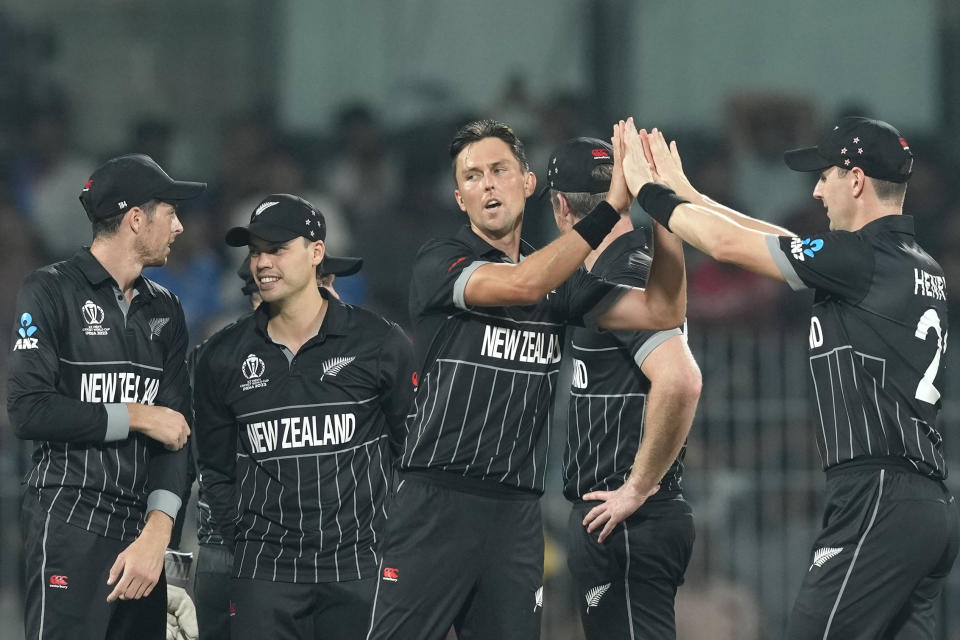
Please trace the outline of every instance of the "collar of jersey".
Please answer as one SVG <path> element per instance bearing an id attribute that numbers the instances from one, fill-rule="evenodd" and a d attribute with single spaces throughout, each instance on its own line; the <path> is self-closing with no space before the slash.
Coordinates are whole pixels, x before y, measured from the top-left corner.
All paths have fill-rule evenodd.
<path id="1" fill-rule="evenodd" d="M 458 240 L 464 242 L 474 251 L 476 255 L 481 257 L 493 253 L 500 257 L 507 258 L 506 254 L 491 245 L 473 231 L 468 223 L 460 228 L 455 237 Z M 522 257 L 528 256 L 535 251 L 532 245 L 521 239 L 520 253 Z"/>
<path id="2" fill-rule="evenodd" d="M 92 254 L 89 247 L 84 247 L 77 252 L 73 258 L 80 270 L 92 286 L 98 286 L 105 282 L 109 281 L 111 284 L 115 284 L 112 277 L 107 271 Z M 140 294 L 148 294 L 154 298 L 158 295 L 153 283 L 141 275 L 135 280 L 134 285 Z"/>
<path id="3" fill-rule="evenodd" d="M 860 231 L 875 232 L 889 231 L 907 234 L 911 235 L 915 235 L 915 226 L 913 216 L 892 214 L 877 219 L 872 221 L 860 229 Z"/>
<path id="4" fill-rule="evenodd" d="M 318 334 L 322 333 L 326 335 L 347 335 L 348 312 L 344 304 L 340 301 L 331 297 L 325 289 L 321 288 L 320 293 L 328 301 L 328 307 Z M 268 336 L 267 329 L 269 303 L 263 302 L 255 312 L 255 319 L 257 330 L 264 336 Z"/>

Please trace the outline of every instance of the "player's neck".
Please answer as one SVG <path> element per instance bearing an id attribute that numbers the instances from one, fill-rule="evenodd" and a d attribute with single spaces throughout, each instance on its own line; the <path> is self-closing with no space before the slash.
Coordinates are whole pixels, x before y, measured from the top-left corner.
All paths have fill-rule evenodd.
<path id="1" fill-rule="evenodd" d="M 302 291 L 281 301 L 271 302 L 269 306 L 270 316 L 267 326 L 269 336 L 295 353 L 311 338 L 318 334 L 328 308 L 328 303 L 316 287 L 307 287 Z"/>
<path id="2" fill-rule="evenodd" d="M 119 237 L 111 237 L 111 239 L 98 238 L 93 241 L 90 249 L 91 253 L 110 275 L 116 283 L 120 290 L 126 294 L 131 291 L 135 282 L 142 272 L 143 264 L 136 256 L 135 251 L 121 242 Z"/>
<path id="3" fill-rule="evenodd" d="M 490 245 L 506 254 L 515 264 L 519 261 L 522 226 L 518 220 L 517 225 L 511 230 L 501 236 L 496 236 L 486 233 L 475 225 L 471 224 L 471 229 L 479 236 Z"/>
<path id="4" fill-rule="evenodd" d="M 604 250 L 618 238 L 623 235 L 630 232 L 634 229 L 633 224 L 628 214 L 621 213 L 620 219 L 613 228 L 607 235 L 598 247 L 591 252 L 584 261 L 584 264 L 588 270 L 592 270 L 593 266 Z"/>

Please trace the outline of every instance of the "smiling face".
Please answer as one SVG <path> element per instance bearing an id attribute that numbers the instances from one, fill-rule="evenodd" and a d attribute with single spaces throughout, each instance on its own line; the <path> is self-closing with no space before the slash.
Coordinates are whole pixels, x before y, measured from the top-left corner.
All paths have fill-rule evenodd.
<path id="1" fill-rule="evenodd" d="M 145 267 L 154 266 L 162 266 L 166 263 L 172 245 L 176 238 L 184 229 L 178 217 L 174 206 L 165 202 L 158 202 L 151 215 L 142 210 L 143 219 L 135 243 L 135 249 L 140 260 Z"/>
<path id="2" fill-rule="evenodd" d="M 455 197 L 461 209 L 466 212 L 475 231 L 490 238 L 501 238 L 517 229 L 521 225 L 526 198 L 532 194 L 535 187 L 535 179 L 532 173 L 525 171 L 507 143 L 498 138 L 488 137 L 466 145 L 455 158 L 455 174 L 458 187 L 455 192 Z"/>
<path id="3" fill-rule="evenodd" d="M 280 243 L 267 241 L 251 235 L 249 248 L 250 268 L 257 284 L 263 301 L 268 302 L 281 302 L 293 297 L 310 288 L 315 290 L 317 286 L 316 269 L 322 260 L 325 244 L 321 241 L 308 242 L 305 238 L 299 237 Z"/>

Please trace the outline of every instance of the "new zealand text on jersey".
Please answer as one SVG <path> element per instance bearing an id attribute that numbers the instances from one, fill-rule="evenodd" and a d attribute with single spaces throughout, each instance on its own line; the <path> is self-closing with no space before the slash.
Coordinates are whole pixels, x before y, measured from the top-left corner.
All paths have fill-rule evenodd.
<path id="1" fill-rule="evenodd" d="M 561 356 L 560 351 L 560 340 L 556 334 L 549 334 L 536 331 L 512 329 L 487 325 L 484 334 L 481 355 L 491 357 L 528 363 L 550 364 L 559 362 Z"/>
<path id="2" fill-rule="evenodd" d="M 246 424 L 246 428 L 253 453 L 266 453 L 281 449 L 292 449 L 319 446 L 344 444 L 350 441 L 355 434 L 356 418 L 354 413 L 324 415 L 322 435 L 318 430 L 317 416 L 292 417 Z"/>
<path id="3" fill-rule="evenodd" d="M 82 373 L 80 400 L 84 402 L 99 403 L 140 403 L 152 406 L 159 390 L 159 379 L 143 376 L 128 372 L 111 372 L 109 373 Z"/>

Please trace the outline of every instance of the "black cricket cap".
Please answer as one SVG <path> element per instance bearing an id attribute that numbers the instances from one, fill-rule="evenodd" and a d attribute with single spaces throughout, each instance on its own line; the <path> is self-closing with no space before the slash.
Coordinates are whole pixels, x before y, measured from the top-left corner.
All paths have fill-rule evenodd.
<path id="1" fill-rule="evenodd" d="M 914 157 L 907 142 L 895 128 L 883 121 L 854 116 L 842 119 L 820 142 L 817 146 L 791 150 L 784 153 L 784 159 L 788 167 L 796 171 L 807 172 L 818 172 L 833 166 L 845 169 L 860 167 L 866 176 L 882 180 L 899 183 L 907 182 L 912 173 Z"/>
<path id="2" fill-rule="evenodd" d="M 110 159 L 94 171 L 84 186 L 79 198 L 91 222 L 110 218 L 124 213 L 132 207 L 141 205 L 151 200 L 156 200 L 174 203 L 198 197 L 206 188 L 206 183 L 173 180 L 152 158 L 143 154 L 129 154 Z"/>
<path id="3" fill-rule="evenodd" d="M 363 262 L 363 258 L 349 257 L 336 257 L 326 254 L 318 270 L 319 275 L 334 275 L 338 277 L 342 277 L 352 275 L 358 272 L 362 268 Z"/>
<path id="4" fill-rule="evenodd" d="M 252 213 L 249 224 L 245 227 L 233 227 L 226 233 L 225 240 L 229 246 L 240 247 L 248 246 L 251 234 L 270 242 L 286 242 L 300 236 L 310 241 L 325 240 L 325 221 L 323 216 L 312 204 L 300 197 L 288 194 L 272 194 L 261 201 Z"/>
<path id="5" fill-rule="evenodd" d="M 553 152 L 549 161 L 547 171 L 547 184 L 537 197 L 543 197 L 550 189 L 570 193 L 586 193 L 595 194 L 604 193 L 609 190 L 610 179 L 597 179 L 590 176 L 597 165 L 613 165 L 613 150 L 610 144 L 597 138 L 579 137 L 568 140 Z"/>

